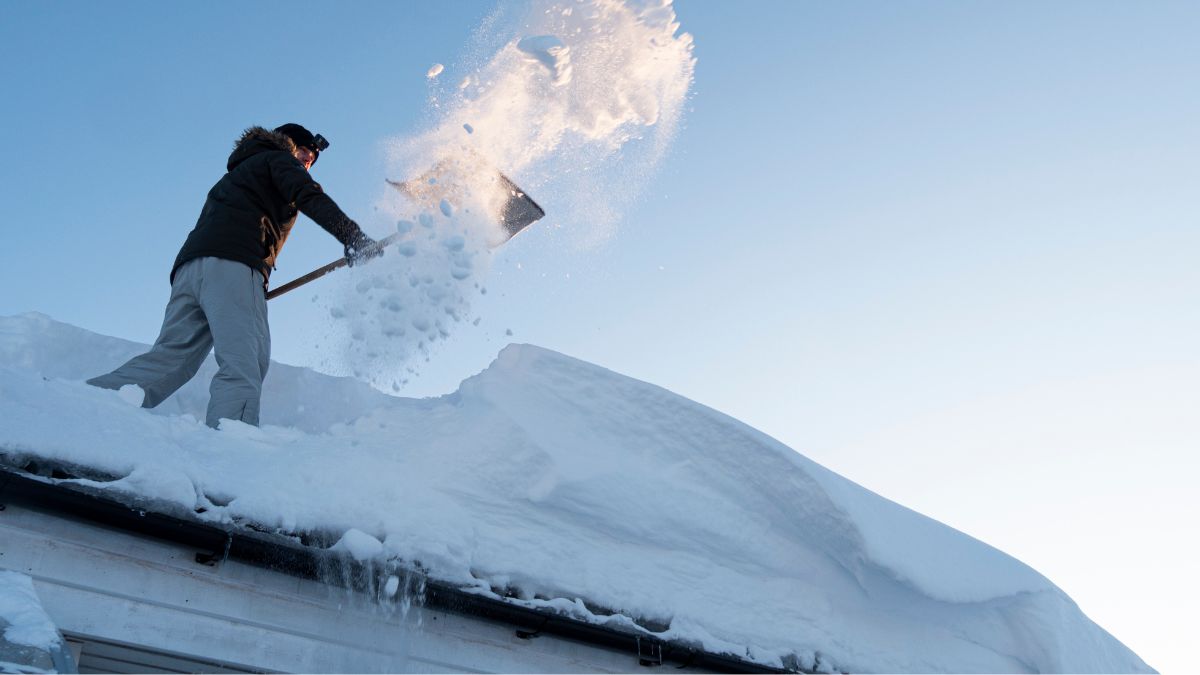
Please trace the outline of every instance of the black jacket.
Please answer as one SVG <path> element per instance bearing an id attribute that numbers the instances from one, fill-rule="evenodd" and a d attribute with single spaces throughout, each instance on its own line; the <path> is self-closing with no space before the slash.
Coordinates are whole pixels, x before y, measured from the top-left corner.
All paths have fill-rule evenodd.
<path id="1" fill-rule="evenodd" d="M 260 127 L 251 127 L 241 136 L 227 162 L 227 172 L 210 190 L 196 225 L 185 241 L 173 265 L 170 277 L 172 282 L 177 269 L 186 262 L 195 258 L 210 256 L 241 262 L 262 272 L 264 279 L 268 278 L 279 253 L 300 211 L 336 237 L 344 246 L 356 245 L 364 235 L 358 225 L 345 215 L 293 155 L 295 145 L 289 138 Z"/>

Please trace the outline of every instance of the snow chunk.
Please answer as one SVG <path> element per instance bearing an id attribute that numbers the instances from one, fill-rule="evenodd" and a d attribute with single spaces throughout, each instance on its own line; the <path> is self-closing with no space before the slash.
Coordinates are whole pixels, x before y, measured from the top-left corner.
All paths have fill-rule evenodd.
<path id="1" fill-rule="evenodd" d="M 436 63 L 428 69 L 426 76 L 429 79 L 435 79 L 443 72 L 444 68 L 443 64 Z"/>
<path id="2" fill-rule="evenodd" d="M 121 387 L 117 393 L 120 398 L 130 405 L 137 407 L 141 407 L 145 398 L 145 392 L 141 387 L 135 384 L 128 384 Z"/>
<path id="3" fill-rule="evenodd" d="M 56 627 L 42 607 L 29 576 L 8 570 L 0 570 L 0 627 L 3 627 L 3 638 L 11 643 L 48 651 L 58 645 L 61 640 Z"/>
<path id="4" fill-rule="evenodd" d="M 570 49 L 558 37 L 551 35 L 540 35 L 523 38 L 518 42 L 517 47 L 530 60 L 538 62 L 545 66 L 551 74 L 553 84 L 561 86 L 567 84 L 571 81 L 572 69 L 570 61 Z"/>
<path id="5" fill-rule="evenodd" d="M 384 548 L 383 543 L 376 538 L 360 530 L 351 527 L 331 549 L 337 551 L 347 551 L 355 560 L 363 561 L 378 557 L 383 553 Z"/>
<path id="6" fill-rule="evenodd" d="M 395 596 L 399 588 L 400 580 L 396 575 L 389 575 L 386 581 L 384 589 L 385 596 L 390 598 Z"/>

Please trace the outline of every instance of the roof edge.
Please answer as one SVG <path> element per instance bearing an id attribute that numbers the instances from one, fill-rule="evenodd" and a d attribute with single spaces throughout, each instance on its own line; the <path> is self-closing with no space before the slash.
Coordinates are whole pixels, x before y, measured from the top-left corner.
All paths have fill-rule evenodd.
<path id="1" fill-rule="evenodd" d="M 408 588 L 421 588 L 416 605 L 508 624 L 524 640 L 547 634 L 635 655 L 642 666 L 670 664 L 733 673 L 782 673 L 811 671 L 779 668 L 749 661 L 734 655 L 710 652 L 677 640 L 663 640 L 647 630 L 643 633 L 588 622 L 544 608 L 529 607 L 429 578 L 422 570 L 406 567 L 396 560 L 387 565 L 355 560 L 345 553 L 330 550 L 325 536 L 260 531 L 235 524 L 223 526 L 207 522 L 188 512 L 163 513 L 146 504 L 130 505 L 98 490 L 62 482 L 76 476 L 75 467 L 54 466 L 41 460 L 34 474 L 0 460 L 0 505 L 17 504 L 46 514 L 92 522 L 193 548 L 197 564 L 217 565 L 228 559 L 293 576 L 343 586 L 358 592 L 378 594 L 390 575 L 403 575 Z M 305 544 L 309 541 L 325 543 L 326 547 Z"/>

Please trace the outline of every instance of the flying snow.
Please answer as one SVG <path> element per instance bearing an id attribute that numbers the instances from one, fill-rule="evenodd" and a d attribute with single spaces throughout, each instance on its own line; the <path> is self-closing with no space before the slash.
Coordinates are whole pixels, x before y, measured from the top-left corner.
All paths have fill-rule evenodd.
<path id="1" fill-rule="evenodd" d="M 603 0 L 570 3 L 536 0 L 524 16 L 492 21 L 465 53 L 491 55 L 475 65 L 467 64 L 461 85 L 448 93 L 435 83 L 431 92 L 435 124 L 422 132 L 389 141 L 389 173 L 404 190 L 386 188 L 378 209 L 390 217 L 402 239 L 383 256 L 326 284 L 315 301 L 326 308 L 331 324 L 317 366 L 326 371 L 357 376 L 384 390 L 401 391 L 440 344 L 457 330 L 479 323 L 470 308 L 489 270 L 493 248 L 507 236 L 499 223 L 504 204 L 512 196 L 504 178 L 554 204 L 553 221 L 573 238 L 573 245 L 586 247 L 605 240 L 668 148 L 681 118 L 694 70 L 691 35 L 681 32 L 670 2 L 644 3 Z M 436 63 L 427 73 L 433 81 L 444 69 Z M 498 49 L 484 50 L 499 37 L 503 43 Z"/>

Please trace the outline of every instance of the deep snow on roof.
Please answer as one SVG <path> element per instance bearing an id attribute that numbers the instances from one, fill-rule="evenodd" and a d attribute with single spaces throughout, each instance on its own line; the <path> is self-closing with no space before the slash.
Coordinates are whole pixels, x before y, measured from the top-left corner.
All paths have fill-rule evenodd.
<path id="1" fill-rule="evenodd" d="M 385 396 L 355 381 L 273 363 L 268 376 L 261 429 L 228 422 L 217 432 L 201 423 L 212 359 L 197 378 L 158 411 L 128 405 L 117 393 L 88 387 L 82 380 L 116 366 L 145 347 L 29 314 L 0 319 L 0 451 L 84 465 L 123 478 L 93 485 L 186 509 L 204 506 L 204 519 L 246 522 L 284 530 L 324 530 L 350 534 L 343 544 L 357 553 L 417 562 L 435 578 L 486 593 L 514 589 L 521 598 L 598 621 L 589 606 L 659 629 L 661 636 L 779 666 L 786 658 L 846 671 L 1133 672 L 1150 670 L 1138 657 L 1088 619 L 1065 594 L 1036 571 L 992 547 L 867 491 L 732 418 L 659 388 L 539 347 L 510 344 L 487 370 L 467 380 L 450 396 L 419 400 Z"/>

